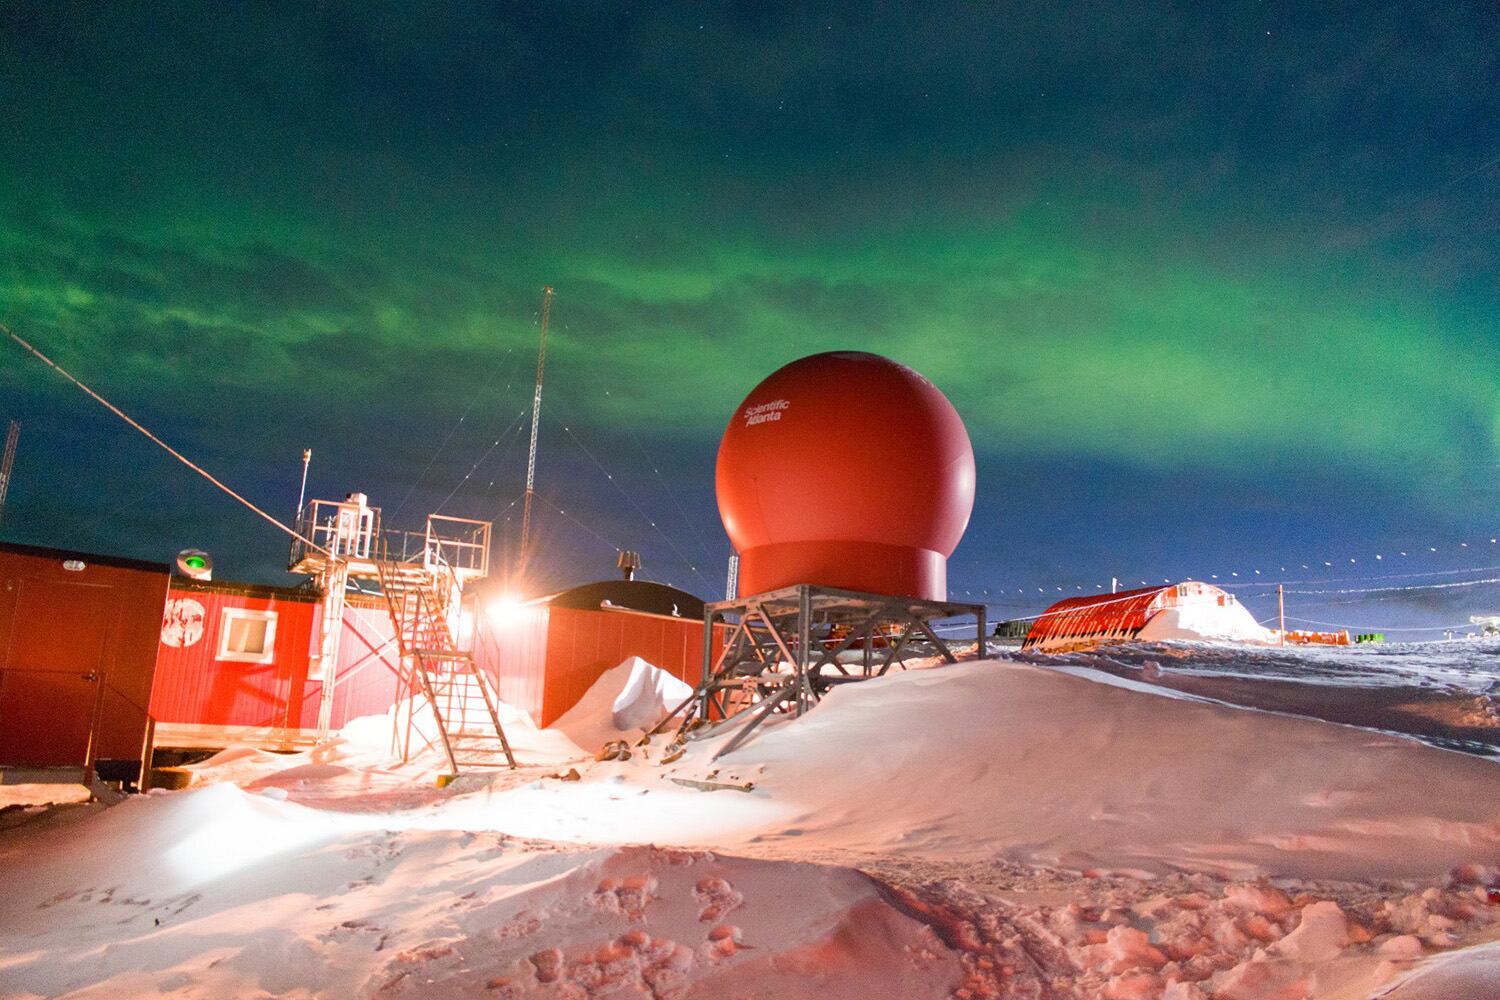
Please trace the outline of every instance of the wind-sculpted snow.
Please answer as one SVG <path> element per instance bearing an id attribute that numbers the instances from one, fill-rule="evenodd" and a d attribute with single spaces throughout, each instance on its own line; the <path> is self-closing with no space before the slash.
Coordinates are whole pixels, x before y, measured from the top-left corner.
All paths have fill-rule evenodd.
<path id="1" fill-rule="evenodd" d="M 1020 652 L 1016 657 L 1045 665 L 1059 663 L 1083 666 L 1108 665 L 1140 669 L 1154 663 L 1160 669 L 1183 673 L 1363 687 L 1408 686 L 1481 694 L 1500 690 L 1500 639 L 1413 643 L 1385 643 L 1340 647 L 1262 647 L 1207 643 L 1113 644 L 1095 651 L 1045 656 Z"/>
<path id="2" fill-rule="evenodd" d="M 720 857 L 707 852 L 638 848 L 562 851 L 493 833 L 369 830 L 350 832 L 299 807 L 224 786 L 131 802 L 87 821 L 84 830 L 51 829 L 29 838 L 26 871 L 18 875 L 18 841 L 0 845 L 8 890 L 0 905 L 0 996 L 157 997 L 319 996 L 361 998 L 483 997 L 510 1000 L 681 1000 L 737 997 L 857 1000 L 883 996 L 930 1000 L 948 997 L 962 977 L 959 958 L 927 924 L 890 903 L 891 891 L 857 870 L 823 865 Z M 163 839 L 186 834 L 223 845 L 222 864 L 205 855 L 177 865 L 161 859 Z M 237 850 L 234 828 L 256 818 L 257 851 Z"/>
<path id="3" fill-rule="evenodd" d="M 912 671 L 837 690 L 802 718 L 776 717 L 733 754 L 714 760 L 730 733 L 711 731 L 666 764 L 664 739 L 636 745 L 630 759 L 540 765 L 435 787 L 426 764 L 371 763 L 374 743 L 352 740 L 296 756 L 226 753 L 198 769 L 208 787 L 136 798 L 108 810 L 73 808 L 0 834 L 0 997 L 497 997 L 513 1000 L 1367 1000 L 1485 999 L 1500 920 L 1500 775 L 1495 763 L 1349 727 L 1148 694 L 1002 660 Z"/>
<path id="4" fill-rule="evenodd" d="M 691 741 L 684 757 L 661 765 L 659 748 L 643 747 L 631 760 L 596 770 L 592 781 L 541 782 L 452 801 L 422 821 L 437 824 L 498 823 L 511 833 L 591 843 L 611 840 L 698 845 L 775 844 L 961 859 L 1000 856 L 1042 864 L 1156 870 L 1184 867 L 1227 873 L 1354 877 L 1431 877 L 1468 860 L 1500 861 L 1500 767 L 1489 761 L 1434 749 L 1407 740 L 1311 720 L 1139 693 L 1000 660 L 913 671 L 836 689 L 803 719 L 775 718 L 729 756 L 713 759 L 734 728 Z M 680 787 L 670 779 L 754 785 L 752 791 L 705 794 Z"/>

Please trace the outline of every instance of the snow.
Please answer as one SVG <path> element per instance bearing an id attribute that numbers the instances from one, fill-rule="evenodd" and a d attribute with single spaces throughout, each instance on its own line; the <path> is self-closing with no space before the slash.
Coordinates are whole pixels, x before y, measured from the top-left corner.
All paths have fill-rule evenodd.
<path id="1" fill-rule="evenodd" d="M 642 731 L 650 728 L 692 694 L 693 689 L 679 679 L 636 656 L 632 656 L 602 675 L 576 705 L 553 723 L 553 728 L 565 734 L 579 747 L 594 751 L 609 741 L 638 737 Z"/>
<path id="2" fill-rule="evenodd" d="M 1495 996 L 1500 906 L 1500 765 L 1353 728 L 1154 695 L 1004 660 L 912 671 L 837 689 L 803 719 L 773 718 L 736 752 L 713 761 L 735 726 L 710 733 L 665 767 L 661 736 L 623 762 L 583 760 L 581 748 L 637 732 L 678 693 L 646 664 L 628 661 L 606 674 L 557 730 L 538 730 L 514 710 L 506 718 L 531 755 L 525 768 L 436 788 L 432 757 L 403 766 L 389 758 L 390 719 L 360 720 L 335 744 L 292 756 L 234 748 L 195 768 L 203 787 L 133 798 L 114 808 L 66 806 L 0 834 L 0 996 L 457 996 L 527 998 L 1073 997 L 1166 1000 L 1271 1000 L 1281 997 L 1444 999 Z M 574 761 L 580 780 L 549 778 L 559 758 Z M 752 787 L 704 792 L 673 779 Z"/>
<path id="3" fill-rule="evenodd" d="M 538 728 L 528 712 L 500 701 L 497 707 L 497 714 L 513 751 L 519 760 L 536 765 L 556 766 L 588 756 L 586 751 L 561 731 L 554 728 Z M 356 720 L 371 737 L 361 742 L 366 746 L 376 746 L 381 738 L 389 749 L 392 728 L 391 715 L 365 720 Z M 436 745 L 437 734 L 430 710 L 419 699 L 413 717 L 415 728 L 421 739 Z M 405 718 L 406 706 L 397 706 L 398 718 Z M 481 725 L 487 729 L 489 725 L 487 720 Z"/>
<path id="4" fill-rule="evenodd" d="M 28 841 L 30 864 L 21 864 L 13 842 L 0 855 L 8 873 L 0 917 L 9 941 L 0 961 L 0 993 L 6 996 L 235 996 L 256 993 L 341 996 L 679 996 L 690 982 L 697 997 L 753 988 L 756 996 L 879 996 L 942 997 L 959 972 L 957 959 L 927 926 L 888 904 L 872 879 L 845 868 L 637 848 L 609 848 L 573 853 L 544 850 L 505 837 L 363 830 L 347 816 L 329 815 L 219 785 L 170 796 L 135 800 L 94 818 L 87 838 L 66 827 Z M 574 992 L 557 992 L 559 980 L 579 986 Z"/>
<path id="5" fill-rule="evenodd" d="M 1161 610 L 1148 620 L 1136 637 L 1142 642 L 1181 641 L 1214 641 L 1270 644 L 1275 642 L 1275 633 L 1259 625 L 1244 606 L 1231 597 L 1225 605 L 1219 605 L 1212 595 L 1205 595 L 1198 600 L 1186 599 L 1183 603 Z"/>
<path id="6" fill-rule="evenodd" d="M 1266 647 L 1188 642 L 1113 644 L 1088 653 L 1056 654 L 1048 661 L 1087 666 L 1102 660 L 1118 666 L 1145 667 L 1154 662 L 1159 670 L 1190 675 L 1292 681 L 1300 683 L 1339 686 L 1389 687 L 1406 686 L 1480 694 L 1500 690 L 1500 639 L 1407 643 L 1387 643 L 1340 647 Z"/>
<path id="7" fill-rule="evenodd" d="M 1416 971 L 1412 976 L 1389 993 L 1384 994 L 1382 1000 L 1494 1000 L 1500 996 L 1500 941 L 1436 957 Z"/>
<path id="8" fill-rule="evenodd" d="M 1066 867 L 1164 870 L 1182 865 L 1229 875 L 1275 874 L 1311 877 L 1435 877 L 1479 851 L 1500 852 L 1500 768 L 1476 758 L 1433 750 L 1410 741 L 1317 722 L 1189 701 L 1152 697 L 1021 664 L 985 662 L 903 673 L 835 690 L 806 718 L 769 721 L 732 756 L 711 760 L 729 733 L 691 743 L 683 759 L 661 768 L 648 752 L 611 769 L 608 782 L 534 785 L 455 801 L 427 821 L 472 823 L 500 813 L 510 816 L 505 829 L 524 835 L 587 842 L 608 839 L 694 845 L 785 844 L 966 860 L 988 857 Z M 706 809 L 700 792 L 672 788 L 663 778 L 709 779 L 755 783 L 754 791 Z"/>

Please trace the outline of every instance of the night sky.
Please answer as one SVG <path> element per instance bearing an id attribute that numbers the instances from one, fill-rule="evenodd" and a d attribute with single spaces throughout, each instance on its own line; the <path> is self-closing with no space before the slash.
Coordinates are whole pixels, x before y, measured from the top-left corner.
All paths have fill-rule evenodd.
<path id="1" fill-rule="evenodd" d="M 874 350 L 919 369 L 948 394 L 966 421 L 979 459 L 978 506 L 949 572 L 954 597 L 985 596 L 1001 614 L 1036 611 L 1062 592 L 1166 578 L 1383 580 L 1384 576 L 1499 566 L 1496 471 L 1500 437 L 1500 31 L 1493 5 L 1225 4 L 798 6 L 3 3 L 0 12 L 0 320 L 279 517 L 292 517 L 303 447 L 312 447 L 311 496 L 365 490 L 392 526 L 418 526 L 428 510 L 496 519 L 504 551 L 516 544 L 541 285 L 556 286 L 541 439 L 538 585 L 557 587 L 612 574 L 616 546 L 642 550 L 647 575 L 717 597 L 729 548 L 712 502 L 715 447 L 731 411 L 754 384 L 783 362 L 829 348 Z M 16 348 L 0 344 L 0 416 L 24 422 L 3 539 L 159 559 L 191 544 L 214 552 L 220 577 L 284 583 L 285 540 Z M 1500 586 L 1296 599 L 1306 615 L 1356 625 L 1440 625 L 1500 606 Z"/>

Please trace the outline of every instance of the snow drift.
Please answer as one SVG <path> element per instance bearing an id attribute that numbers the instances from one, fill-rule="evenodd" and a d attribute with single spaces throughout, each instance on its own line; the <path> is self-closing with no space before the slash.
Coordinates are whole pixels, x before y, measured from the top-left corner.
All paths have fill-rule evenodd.
<path id="1" fill-rule="evenodd" d="M 1500 770 L 1494 763 L 1400 739 L 1335 725 L 1123 690 L 1022 664 L 987 662 L 908 672 L 837 689 L 802 720 L 776 719 L 727 759 L 710 760 L 729 735 L 693 742 L 685 758 L 665 768 L 642 756 L 605 770 L 609 781 L 569 785 L 547 783 L 450 802 L 430 822 L 496 823 L 510 832 L 565 840 L 699 844 L 772 844 L 958 859 L 993 857 L 1063 866 L 1210 870 L 1233 876 L 1268 874 L 1348 878 L 1437 877 L 1464 861 L 1500 862 Z M 665 778 L 706 779 L 755 783 L 753 791 L 707 806 L 701 792 L 680 788 Z"/>
<path id="2" fill-rule="evenodd" d="M 0 847 L 7 888 L 0 910 L 7 945 L 0 957 L 0 996 L 147 997 L 167 994 L 213 997 L 261 995 L 419 997 L 423 996 L 711 998 L 715 997 L 944 998 L 960 978 L 959 961 L 928 927 L 892 906 L 882 885 L 856 871 L 811 864 L 718 858 L 710 854 L 638 848 L 567 852 L 543 851 L 506 837 L 425 832 L 349 831 L 348 822 L 222 785 L 173 795 L 134 800 L 87 821 L 87 833 L 68 824 Z"/>
<path id="3" fill-rule="evenodd" d="M 565 733 L 576 745 L 592 751 L 609 741 L 635 736 L 655 725 L 661 718 L 691 695 L 693 689 L 679 679 L 636 656 L 631 656 L 603 674 L 574 706 L 549 727 Z"/>
<path id="4" fill-rule="evenodd" d="M 465 778 L 445 791 L 374 758 L 378 742 L 357 740 L 291 758 L 232 751 L 201 768 L 229 780 L 190 792 L 137 797 L 111 809 L 62 812 L 0 834 L 0 996 L 477 996 L 511 998 L 818 998 L 1036 997 L 1170 1000 L 1449 999 L 1492 996 L 1500 901 L 1500 770 L 1493 762 L 1355 729 L 1128 690 L 1022 664 L 987 662 L 903 673 L 836 690 L 803 719 L 776 718 L 735 754 L 711 761 L 730 733 L 710 734 L 666 767 L 660 738 L 625 762 L 580 762 L 578 780 L 555 780 L 541 769 Z M 610 728 L 658 690 L 649 671 L 628 663 L 608 675 L 573 722 Z M 705 844 L 755 857 L 724 857 Z"/>
<path id="5" fill-rule="evenodd" d="M 1275 632 L 1259 625 L 1247 609 L 1236 601 L 1222 605 L 1207 600 L 1165 608 L 1153 615 L 1141 629 L 1135 640 L 1142 642 L 1183 641 L 1208 641 L 1270 644 L 1275 641 Z"/>

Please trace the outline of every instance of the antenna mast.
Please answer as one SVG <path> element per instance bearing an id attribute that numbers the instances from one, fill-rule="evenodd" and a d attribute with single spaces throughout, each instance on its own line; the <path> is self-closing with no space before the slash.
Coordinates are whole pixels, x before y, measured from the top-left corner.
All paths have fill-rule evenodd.
<path id="1" fill-rule="evenodd" d="M 530 441 L 520 547 L 518 576 L 524 576 L 528 564 L 530 524 L 534 492 L 534 484 L 540 409 L 541 404 L 548 324 L 553 291 L 552 286 L 544 286 L 540 321 L 540 336 L 530 431 Z"/>
<path id="2" fill-rule="evenodd" d="M 12 419 L 9 424 L 4 447 L 3 456 L 0 460 L 0 514 L 3 512 L 6 497 L 11 480 L 14 460 L 21 425 L 19 421 Z"/>

